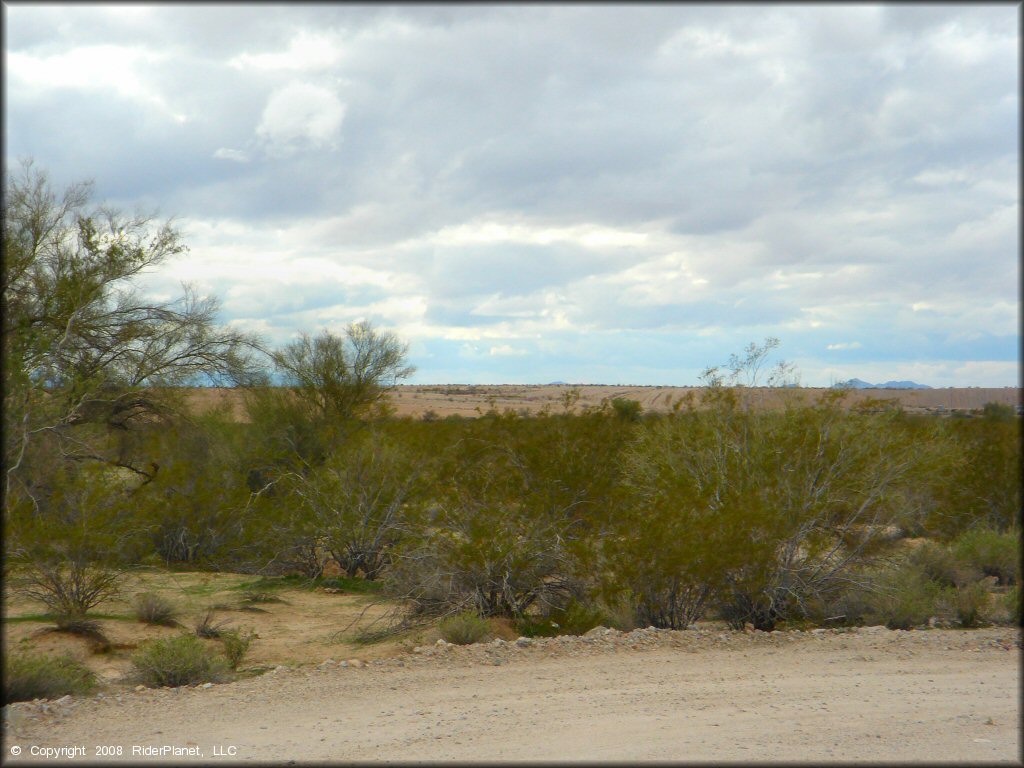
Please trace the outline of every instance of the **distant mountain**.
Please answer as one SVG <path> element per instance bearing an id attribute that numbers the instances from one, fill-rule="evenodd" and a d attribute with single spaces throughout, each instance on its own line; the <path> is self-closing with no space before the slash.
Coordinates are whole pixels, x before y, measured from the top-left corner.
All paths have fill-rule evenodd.
<path id="1" fill-rule="evenodd" d="M 567 382 L 563 381 L 552 381 L 554 382 L 550 382 L 547 386 L 560 386 L 567 385 Z"/>
<path id="2" fill-rule="evenodd" d="M 884 383 L 876 384 L 872 384 L 857 378 L 854 378 L 847 381 L 834 384 L 834 388 L 853 389 L 933 389 L 929 385 L 919 384 L 912 381 L 897 381 L 891 380 Z"/>
<path id="3" fill-rule="evenodd" d="M 920 384 L 910 381 L 902 380 L 904 381 L 888 381 L 883 384 L 877 384 L 875 388 L 884 389 L 933 389 L 928 385 Z"/>

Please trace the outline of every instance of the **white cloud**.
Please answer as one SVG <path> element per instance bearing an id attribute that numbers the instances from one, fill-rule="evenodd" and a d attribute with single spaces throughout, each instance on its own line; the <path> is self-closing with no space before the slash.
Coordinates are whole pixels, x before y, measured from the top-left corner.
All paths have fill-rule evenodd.
<path id="1" fill-rule="evenodd" d="M 835 351 L 853 349 L 860 349 L 863 345 L 857 341 L 852 342 L 840 342 L 828 344 L 826 347 L 827 350 Z"/>
<path id="2" fill-rule="evenodd" d="M 249 162 L 250 159 L 247 153 L 241 150 L 226 148 L 219 148 L 214 152 L 213 157 L 216 159 L 220 159 L 229 160 L 235 162 L 244 163 Z"/>
<path id="3" fill-rule="evenodd" d="M 76 47 L 66 52 L 49 55 L 39 55 L 10 50 L 5 53 L 5 65 L 13 86 L 23 86 L 17 92 L 33 99 L 39 92 L 55 90 L 113 91 L 122 97 L 157 109 L 179 123 L 187 122 L 188 116 L 173 108 L 155 86 L 147 81 L 145 73 L 148 68 L 169 58 L 169 53 L 154 51 L 138 45 L 103 44 Z"/>
<path id="4" fill-rule="evenodd" d="M 503 344 L 490 347 L 489 351 L 489 355 L 494 356 L 522 356 L 528 354 L 527 350 L 509 345 L 510 344 Z"/>
<path id="5" fill-rule="evenodd" d="M 286 70 L 298 70 L 302 71 L 323 70 L 335 64 L 340 58 L 339 42 L 329 36 L 301 30 L 291 40 L 286 50 L 281 52 L 253 54 L 247 53 L 239 54 L 228 61 L 228 66 L 240 70 L 250 69 L 275 71 Z"/>
<path id="6" fill-rule="evenodd" d="M 295 81 L 275 90 L 268 99 L 255 134 L 265 145 L 270 154 L 276 156 L 287 156 L 299 149 L 336 148 L 340 141 L 340 129 L 345 116 L 346 107 L 334 92 L 327 88 L 304 82 Z"/>

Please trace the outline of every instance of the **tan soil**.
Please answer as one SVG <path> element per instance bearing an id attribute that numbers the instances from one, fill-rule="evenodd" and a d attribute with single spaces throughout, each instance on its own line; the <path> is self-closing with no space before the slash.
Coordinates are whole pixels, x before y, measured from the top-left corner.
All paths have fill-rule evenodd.
<path id="1" fill-rule="evenodd" d="M 391 396 L 396 415 L 420 418 L 429 411 L 442 418 L 452 415 L 475 417 L 493 407 L 501 413 L 507 409 L 533 414 L 546 407 L 552 412 L 561 412 L 565 395 L 574 387 L 562 385 L 541 386 L 523 385 L 403 385 L 396 388 Z M 928 390 L 866 390 L 850 392 L 848 403 L 858 403 L 868 399 L 896 399 L 909 411 L 965 411 L 979 409 L 989 402 L 1015 405 L 1021 403 L 1021 390 L 1017 388 L 949 388 Z M 691 392 L 699 392 L 700 388 L 686 387 L 589 385 L 578 387 L 580 397 L 576 407 L 597 407 L 605 400 L 620 397 L 639 401 L 646 411 L 668 411 L 675 400 Z M 240 392 L 228 389 L 207 388 L 187 391 L 188 400 L 201 411 L 224 406 L 238 420 L 244 420 Z M 803 388 L 795 390 L 752 389 L 753 401 L 768 408 L 779 405 L 783 396 L 796 394 L 806 398 L 816 397 L 828 390 L 817 388 Z"/>
<path id="2" fill-rule="evenodd" d="M 96 671 L 105 683 L 126 688 L 129 684 L 121 680 L 131 669 L 130 657 L 141 643 L 149 639 L 173 636 L 192 629 L 209 608 L 215 608 L 212 623 L 226 622 L 225 629 L 254 630 L 258 636 L 246 658 L 244 666 L 253 667 L 314 663 L 329 659 L 370 659 L 394 655 L 421 641 L 436 639 L 437 635 L 424 632 L 370 645 L 354 643 L 355 634 L 389 609 L 375 604 L 372 596 L 296 588 L 261 590 L 283 601 L 252 603 L 243 611 L 245 592 L 236 587 L 254 582 L 257 577 L 224 573 L 171 573 L 157 569 L 132 576 L 121 598 L 98 606 L 96 614 L 119 617 L 99 619 L 100 629 L 112 644 L 109 650 L 100 654 L 89 639 L 50 631 L 54 625 L 46 620 L 4 622 L 4 639 L 7 650 L 29 649 L 46 653 L 69 653 Z M 180 608 L 180 628 L 146 625 L 134 620 L 130 603 L 135 593 L 154 592 L 169 599 Z M 27 617 L 40 614 L 42 609 L 9 592 L 5 597 L 4 617 Z M 207 641 L 216 648 L 217 640 Z"/>
<path id="3" fill-rule="evenodd" d="M 4 756 L 13 764 L 32 761 L 30 747 L 84 746 L 90 761 L 97 745 L 121 745 L 123 761 L 149 762 L 132 753 L 132 746 L 195 747 L 203 756 L 174 762 L 261 761 L 265 762 L 609 760 L 630 761 L 888 761 L 1020 763 L 1018 633 L 1012 628 L 972 630 L 740 633 L 711 631 L 607 633 L 569 640 L 544 640 L 526 647 L 496 643 L 462 648 L 437 646 L 363 667 L 334 665 L 278 670 L 257 678 L 205 688 L 151 690 L 47 705 L 48 713 L 28 703 L 9 706 L 4 748 L 21 747 L 20 757 Z M 234 749 L 234 758 L 213 756 Z"/>

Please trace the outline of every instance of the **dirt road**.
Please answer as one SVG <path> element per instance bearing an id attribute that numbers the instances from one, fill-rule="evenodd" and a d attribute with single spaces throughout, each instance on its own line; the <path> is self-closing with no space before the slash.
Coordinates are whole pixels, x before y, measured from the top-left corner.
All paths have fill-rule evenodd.
<path id="1" fill-rule="evenodd" d="M 634 631 L 630 634 L 599 630 L 584 638 L 492 643 L 472 647 L 432 646 L 397 659 L 276 670 L 257 678 L 206 688 L 148 690 L 49 705 L 47 714 L 29 703 L 10 706 L 4 747 L 8 764 L 45 761 L 38 748 L 85 747 L 85 760 L 95 761 L 96 746 L 121 746 L 121 760 L 147 762 L 161 758 L 132 748 L 171 746 L 197 751 L 202 757 L 164 756 L 177 762 L 457 761 L 886 761 L 1019 762 L 1019 634 L 1008 628 L 895 632 L 878 630 L 763 633 Z"/>

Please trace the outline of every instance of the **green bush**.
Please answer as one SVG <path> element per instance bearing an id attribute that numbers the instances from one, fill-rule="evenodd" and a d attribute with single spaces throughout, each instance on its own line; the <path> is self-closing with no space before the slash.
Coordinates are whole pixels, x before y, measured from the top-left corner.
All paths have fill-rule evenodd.
<path id="1" fill-rule="evenodd" d="M 1019 584 L 1003 596 L 1004 605 L 1009 615 L 1011 622 L 1017 626 L 1021 626 L 1021 597 Z"/>
<path id="2" fill-rule="evenodd" d="M 237 630 L 222 631 L 220 638 L 223 644 L 224 655 L 231 670 L 236 670 L 246 655 L 252 643 L 257 637 L 256 632 L 248 631 L 244 633 Z"/>
<path id="3" fill-rule="evenodd" d="M 953 610 L 961 626 L 966 628 L 977 627 L 989 601 L 989 594 L 984 585 L 978 582 L 973 584 L 957 588 L 952 591 L 951 599 Z"/>
<path id="4" fill-rule="evenodd" d="M 639 401 L 620 397 L 615 397 L 610 402 L 616 416 L 626 421 L 633 422 L 639 421 L 642 413 L 642 406 Z"/>
<path id="5" fill-rule="evenodd" d="M 515 623 L 516 630 L 524 637 L 551 637 L 559 635 L 582 635 L 595 627 L 613 623 L 613 618 L 604 610 L 598 607 L 587 605 L 572 599 L 566 606 L 553 609 L 544 615 L 523 617 Z"/>
<path id="6" fill-rule="evenodd" d="M 868 594 L 865 621 L 871 624 L 884 624 L 891 629 L 907 629 L 927 623 L 928 619 L 943 612 L 942 607 L 943 588 L 919 570 L 905 566 L 885 575 L 877 591 Z"/>
<path id="7" fill-rule="evenodd" d="M 1016 584 L 1020 568 L 1019 537 L 1016 531 L 1001 532 L 988 528 L 974 528 L 961 534 L 952 544 L 952 550 L 961 561 L 979 570 L 986 576 L 996 576 L 1001 584 Z"/>
<path id="8" fill-rule="evenodd" d="M 440 622 L 439 627 L 442 638 L 448 642 L 458 645 L 469 645 L 485 639 L 490 633 L 490 625 L 486 620 L 475 613 L 467 611 L 448 617 Z"/>
<path id="9" fill-rule="evenodd" d="M 197 637 L 190 635 L 180 635 L 176 637 L 149 641 L 132 658 L 132 665 L 141 683 L 150 687 L 173 687 L 205 682 L 217 682 L 225 677 L 228 665 L 224 659 L 214 654 Z"/>
<path id="10" fill-rule="evenodd" d="M 928 578 L 945 587 L 963 587 L 981 578 L 982 572 L 971 563 L 962 561 L 947 547 L 933 541 L 925 541 L 910 554 L 908 561 L 911 565 L 921 570 Z"/>
<path id="11" fill-rule="evenodd" d="M 167 599 L 157 594 L 148 592 L 139 594 L 134 598 L 132 606 L 135 617 L 141 622 L 152 625 L 165 626 L 178 626 L 177 618 L 179 613 L 177 607 Z"/>
<path id="12" fill-rule="evenodd" d="M 66 695 L 75 695 L 88 693 L 96 687 L 96 676 L 85 665 L 69 656 L 55 657 L 30 653 L 18 653 L 7 654 L 4 661 L 3 704 L 19 701 L 29 701 L 36 698 L 53 699 Z"/>
<path id="13" fill-rule="evenodd" d="M 198 619 L 195 625 L 195 636 L 199 638 L 214 639 L 220 638 L 225 633 L 225 628 L 230 622 L 230 620 L 224 620 L 215 623 L 213 620 L 215 613 L 214 609 L 208 609 L 203 616 Z"/>

